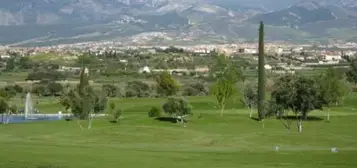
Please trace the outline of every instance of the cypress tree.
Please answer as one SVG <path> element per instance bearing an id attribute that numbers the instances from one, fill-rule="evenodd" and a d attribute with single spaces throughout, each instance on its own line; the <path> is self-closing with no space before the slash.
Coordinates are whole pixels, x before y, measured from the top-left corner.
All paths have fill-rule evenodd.
<path id="1" fill-rule="evenodd" d="M 259 118 L 261 121 L 264 117 L 264 110 L 265 92 L 265 71 L 264 67 L 265 63 L 264 58 L 264 26 L 263 22 L 260 22 L 259 35 L 259 56 L 258 75 L 258 112 Z"/>
<path id="2" fill-rule="evenodd" d="M 83 68 L 82 69 L 80 75 L 80 81 L 78 85 L 78 90 L 80 95 L 83 95 L 84 93 L 85 87 L 89 86 L 88 71 L 89 70 L 85 67 Z"/>

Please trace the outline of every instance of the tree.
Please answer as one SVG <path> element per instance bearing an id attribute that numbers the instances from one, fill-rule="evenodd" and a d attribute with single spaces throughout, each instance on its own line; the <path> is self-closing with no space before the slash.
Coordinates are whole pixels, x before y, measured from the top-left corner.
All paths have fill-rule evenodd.
<path id="1" fill-rule="evenodd" d="M 15 57 L 10 57 L 6 62 L 5 72 L 6 71 L 13 71 L 15 68 Z"/>
<path id="2" fill-rule="evenodd" d="M 216 102 L 221 111 L 220 113 L 222 117 L 226 106 L 227 101 L 236 93 L 235 83 L 223 77 L 219 79 L 218 79 L 211 89 L 211 92 L 214 96 L 216 100 Z"/>
<path id="3" fill-rule="evenodd" d="M 207 90 L 203 84 L 201 83 L 197 83 L 193 84 L 190 84 L 185 87 L 182 94 L 185 96 L 192 96 L 207 95 Z"/>
<path id="4" fill-rule="evenodd" d="M 183 98 L 175 98 L 171 97 L 167 99 L 167 100 L 163 105 L 164 112 L 170 115 L 175 117 L 177 120 L 177 122 L 181 121 L 182 125 L 183 123 L 184 125 L 185 119 L 188 115 L 192 114 L 191 108 L 192 110 L 192 108 L 188 101 Z"/>
<path id="5" fill-rule="evenodd" d="M 257 88 L 254 84 L 250 83 L 249 84 L 245 84 L 243 95 L 243 101 L 246 106 L 250 109 L 250 118 L 252 118 L 252 109 L 257 105 L 258 97 Z"/>
<path id="6" fill-rule="evenodd" d="M 108 101 L 108 99 L 105 94 L 102 93 L 101 95 L 95 95 L 94 98 L 93 112 L 94 116 L 96 114 L 100 114 L 98 113 L 104 112 L 105 109 Z M 90 126 L 91 128 L 91 125 Z"/>
<path id="7" fill-rule="evenodd" d="M 151 93 L 151 90 L 150 85 L 141 81 L 131 81 L 129 82 L 128 82 L 125 88 L 125 96 L 128 97 L 140 97 L 138 98 L 146 97 L 150 97 Z"/>
<path id="8" fill-rule="evenodd" d="M 116 106 L 114 102 L 110 102 L 109 107 L 109 113 L 112 117 L 114 120 L 112 120 L 116 123 L 118 123 L 122 114 L 122 110 L 120 108 L 116 108 Z"/>
<path id="9" fill-rule="evenodd" d="M 28 57 L 21 57 L 19 60 L 18 65 L 20 70 L 21 69 L 31 69 L 33 64 L 30 58 Z"/>
<path id="10" fill-rule="evenodd" d="M 175 95 L 178 91 L 179 90 L 179 86 L 177 82 L 173 78 L 167 71 L 165 71 L 157 75 L 155 79 L 157 84 L 157 92 L 159 95 L 166 96 L 171 96 Z"/>
<path id="11" fill-rule="evenodd" d="M 225 69 L 226 69 L 228 64 L 229 64 L 229 62 L 227 58 L 224 54 L 219 54 L 215 53 L 211 55 L 215 56 L 214 57 L 214 62 L 215 60 L 214 64 L 210 69 L 210 75 L 214 77 L 219 77 L 221 73 L 222 74 L 223 74 Z"/>
<path id="12" fill-rule="evenodd" d="M 16 114 L 18 111 L 18 109 L 16 105 L 13 105 L 9 106 L 7 118 L 6 124 L 7 124 L 11 121 L 10 120 L 12 114 Z"/>
<path id="13" fill-rule="evenodd" d="M 89 85 L 88 76 L 88 70 L 87 68 L 83 68 L 81 72 L 80 78 L 80 82 L 75 89 L 71 89 L 64 94 L 61 99 L 61 104 L 65 106 L 66 110 L 70 109 L 73 115 L 77 118 L 81 120 L 86 119 L 88 120 L 88 129 L 91 129 L 93 113 L 97 113 L 101 111 L 105 108 L 106 103 L 103 103 L 107 101 L 106 100 L 105 95 L 101 95 L 104 97 L 99 97 L 93 90 L 93 88 Z M 83 128 L 79 121 L 77 121 L 81 128 Z"/>
<path id="14" fill-rule="evenodd" d="M 60 94 L 63 90 L 64 89 L 62 85 L 59 83 L 51 82 L 47 84 L 47 88 L 49 92 L 52 96 L 56 96 L 60 95 Z"/>
<path id="15" fill-rule="evenodd" d="M 9 106 L 7 102 L 4 98 L 0 98 L 0 109 L 1 119 L 1 123 L 5 124 L 3 123 L 5 123 L 4 120 L 4 114 L 8 112 L 7 111 L 9 108 Z"/>
<path id="16" fill-rule="evenodd" d="M 349 65 L 349 69 L 346 73 L 347 80 L 352 83 L 356 84 L 357 82 L 357 58 L 355 57 L 356 58 L 348 59 Z"/>
<path id="17" fill-rule="evenodd" d="M 119 90 L 119 88 L 114 85 L 109 84 L 105 84 L 102 86 L 102 90 L 106 95 L 106 96 L 110 97 L 114 97 L 118 96 Z"/>
<path id="18" fill-rule="evenodd" d="M 302 76 L 295 76 L 287 75 L 279 78 L 275 84 L 274 89 L 271 96 L 273 100 L 277 103 L 278 106 L 285 110 L 292 110 L 295 114 L 298 121 L 298 131 L 301 132 L 302 130 L 302 120 L 306 118 L 308 113 L 316 109 L 320 109 L 321 111 L 324 102 L 323 101 L 320 94 L 320 89 L 316 81 L 310 78 Z"/>
<path id="19" fill-rule="evenodd" d="M 264 117 L 264 110 L 265 92 L 265 70 L 264 65 L 265 67 L 264 54 L 264 26 L 263 22 L 260 22 L 259 35 L 259 55 L 258 74 L 258 112 L 259 118 L 261 121 Z"/>
<path id="20" fill-rule="evenodd" d="M 113 117 L 114 117 L 116 123 L 118 123 L 122 114 L 122 110 L 119 108 L 117 109 L 115 109 L 113 113 Z"/>
<path id="21" fill-rule="evenodd" d="M 321 97 L 328 109 L 327 120 L 328 122 L 330 118 L 330 107 L 333 105 L 337 105 L 342 102 L 343 102 L 343 98 L 348 94 L 349 89 L 345 81 L 338 71 L 332 68 L 329 68 L 317 77 L 317 83 L 319 84 L 320 88 Z"/>

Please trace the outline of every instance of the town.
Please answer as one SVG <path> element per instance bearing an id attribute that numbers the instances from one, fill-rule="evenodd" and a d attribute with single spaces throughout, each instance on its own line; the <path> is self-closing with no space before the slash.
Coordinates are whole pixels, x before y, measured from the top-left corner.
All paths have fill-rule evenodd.
<path id="1" fill-rule="evenodd" d="M 12 53 L 16 53 L 24 57 L 36 57 L 40 55 L 52 55 L 52 58 L 41 60 L 51 62 L 51 59 L 75 60 L 82 54 L 86 52 L 90 52 L 96 55 L 101 55 L 107 52 L 124 53 L 127 51 L 135 51 L 140 55 L 150 54 L 154 55 L 160 51 L 163 51 L 171 47 L 181 49 L 193 56 L 204 56 L 213 51 L 224 54 L 228 57 L 242 58 L 253 61 L 257 60 L 258 48 L 257 44 L 249 44 L 245 43 L 239 44 L 202 45 L 188 46 L 122 46 L 114 42 L 89 42 L 67 45 L 63 44 L 55 46 L 26 48 L 16 47 L 0 46 L 0 57 L 3 63 L 2 66 L 6 67 L 6 59 L 10 58 Z M 325 45 L 298 45 L 278 43 L 267 43 L 265 50 L 269 61 L 266 65 L 266 70 L 272 70 L 278 73 L 293 72 L 301 70 L 308 70 L 314 67 L 322 67 L 328 65 L 339 67 L 347 66 L 344 57 L 350 57 L 356 55 L 357 51 L 357 43 L 348 43 L 323 46 Z M 161 71 L 149 65 L 142 65 L 136 70 L 140 73 L 142 72 Z M 172 72 L 189 72 L 188 67 L 167 67 Z M 75 70 L 81 67 L 65 67 L 69 65 L 63 65 L 60 67 L 62 71 L 70 69 Z M 207 65 L 204 65 L 205 68 L 197 67 L 197 71 L 204 71 L 208 72 Z M 128 60 L 120 59 L 121 63 L 127 63 Z M 179 60 L 183 58 L 175 58 Z"/>

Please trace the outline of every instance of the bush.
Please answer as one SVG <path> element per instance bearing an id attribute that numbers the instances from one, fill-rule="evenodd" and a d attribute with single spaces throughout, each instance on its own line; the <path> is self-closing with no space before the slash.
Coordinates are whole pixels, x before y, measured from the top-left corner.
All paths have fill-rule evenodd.
<path id="1" fill-rule="evenodd" d="M 151 118 L 156 117 L 160 117 L 161 112 L 160 108 L 156 107 L 152 107 L 148 113 L 148 116 Z"/>
<path id="2" fill-rule="evenodd" d="M 50 80 L 50 81 L 65 80 L 67 77 L 67 75 L 61 72 L 56 71 L 52 70 L 40 70 L 38 71 L 30 72 L 27 77 L 26 80 Z"/>
<path id="3" fill-rule="evenodd" d="M 195 83 L 197 84 L 191 84 L 185 87 L 185 89 L 184 89 L 182 94 L 184 95 L 182 96 L 203 96 L 208 94 L 208 92 L 206 88 L 205 88 L 203 84 L 199 83 Z"/>
<path id="4" fill-rule="evenodd" d="M 60 95 L 64 88 L 63 87 L 61 84 L 53 82 L 49 83 L 48 82 L 47 86 L 46 86 L 51 95 L 56 96 L 60 96 Z"/>
<path id="5" fill-rule="evenodd" d="M 191 108 L 192 110 L 192 108 L 188 101 L 182 98 L 177 98 L 171 97 L 167 99 L 167 100 L 163 105 L 164 112 L 170 115 L 180 116 L 184 116 L 192 114 Z"/>
<path id="6" fill-rule="evenodd" d="M 105 96 L 111 97 L 115 97 L 120 96 L 119 88 L 114 85 L 110 84 L 106 84 L 102 86 L 102 91 L 107 95 Z"/>
<path id="7" fill-rule="evenodd" d="M 119 122 L 119 120 L 122 114 L 122 110 L 120 109 L 116 109 L 113 113 L 113 115 L 115 122 Z"/>
<path id="8" fill-rule="evenodd" d="M 38 96 L 47 96 L 51 94 L 49 92 L 45 85 L 41 84 L 33 84 L 31 89 L 31 93 L 36 94 Z"/>
<path id="9" fill-rule="evenodd" d="M 127 83 L 125 94 L 126 97 L 138 97 L 142 98 L 143 97 L 150 97 L 151 93 L 151 87 L 147 84 L 143 82 L 139 81 L 132 81 Z"/>

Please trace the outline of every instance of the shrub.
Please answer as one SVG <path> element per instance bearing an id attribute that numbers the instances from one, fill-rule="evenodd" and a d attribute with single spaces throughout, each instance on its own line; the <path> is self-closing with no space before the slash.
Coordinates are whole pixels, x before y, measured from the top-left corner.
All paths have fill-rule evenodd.
<path id="1" fill-rule="evenodd" d="M 107 95 L 105 96 L 111 97 L 115 97 L 119 96 L 119 88 L 114 85 L 110 84 L 106 84 L 102 86 L 102 91 Z"/>
<path id="2" fill-rule="evenodd" d="M 148 113 L 148 116 L 151 118 L 156 117 L 160 117 L 161 112 L 160 108 L 156 107 L 152 107 Z"/>
<path id="3" fill-rule="evenodd" d="M 119 122 L 119 120 L 122 114 L 122 110 L 120 109 L 116 109 L 113 113 L 113 115 L 115 122 Z"/>
<path id="4" fill-rule="evenodd" d="M 143 82 L 139 81 L 132 81 L 127 83 L 125 94 L 126 97 L 138 97 L 142 98 L 143 97 L 150 97 L 151 89 L 150 85 L 147 84 Z"/>
<path id="5" fill-rule="evenodd" d="M 182 94 L 184 95 L 182 96 L 200 96 L 207 95 L 207 90 L 202 83 L 197 83 L 195 84 L 191 84 L 185 87 L 185 88 Z"/>
<path id="6" fill-rule="evenodd" d="M 60 83 L 50 82 L 52 83 L 48 83 L 47 86 L 47 88 L 51 95 L 54 96 L 59 96 L 61 92 L 62 92 L 64 88 L 63 87 Z"/>
<path id="7" fill-rule="evenodd" d="M 167 99 L 166 103 L 163 104 L 163 106 L 164 112 L 170 115 L 175 116 L 178 120 L 180 117 L 181 122 L 184 123 L 185 119 L 188 115 L 192 114 L 192 108 L 188 101 L 182 98 L 175 98 L 171 97 Z"/>
<path id="8" fill-rule="evenodd" d="M 45 86 L 46 85 L 40 84 L 33 84 L 32 87 L 31 91 L 32 93 L 37 95 L 40 96 L 45 96 L 50 95 L 49 91 L 48 90 Z"/>

